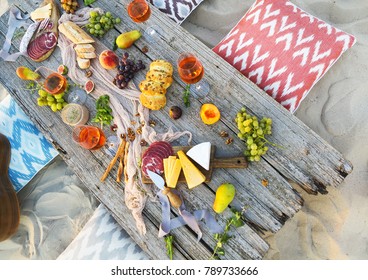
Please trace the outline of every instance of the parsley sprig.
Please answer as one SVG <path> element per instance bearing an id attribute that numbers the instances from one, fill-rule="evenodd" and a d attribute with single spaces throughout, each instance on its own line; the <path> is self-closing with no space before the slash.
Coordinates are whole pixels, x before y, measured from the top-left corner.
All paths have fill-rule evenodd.
<path id="1" fill-rule="evenodd" d="M 112 110 L 109 105 L 109 96 L 107 95 L 102 95 L 104 96 L 100 96 L 96 102 L 96 108 L 97 112 L 95 117 L 92 120 L 92 122 L 100 123 L 102 129 L 103 125 L 110 125 L 112 120 L 113 120 L 112 111 Z"/>
<path id="2" fill-rule="evenodd" d="M 190 107 L 190 99 L 189 101 L 190 95 L 190 84 L 187 84 L 183 93 L 183 100 L 186 107 Z"/>
<path id="3" fill-rule="evenodd" d="M 168 235 L 164 237 L 165 242 L 167 251 L 167 255 L 169 256 L 170 260 L 173 260 L 173 243 L 172 245 L 174 237 L 172 235 Z"/>
<path id="4" fill-rule="evenodd" d="M 225 255 L 224 244 L 226 244 L 232 237 L 229 233 L 231 226 L 233 226 L 236 228 L 240 227 L 244 225 L 243 221 L 241 220 L 242 214 L 243 213 L 238 211 L 234 210 L 233 211 L 233 215 L 227 221 L 223 233 L 219 234 L 218 233 L 214 235 L 214 238 L 217 242 L 212 255 L 210 259 L 220 259 L 220 256 L 224 256 Z"/>

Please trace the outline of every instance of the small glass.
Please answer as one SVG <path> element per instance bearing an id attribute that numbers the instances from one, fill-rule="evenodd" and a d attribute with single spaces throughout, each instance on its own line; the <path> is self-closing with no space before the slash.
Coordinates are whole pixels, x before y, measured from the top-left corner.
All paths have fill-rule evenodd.
<path id="1" fill-rule="evenodd" d="M 194 97 L 201 98 L 205 97 L 208 93 L 210 88 L 208 83 L 202 79 L 204 75 L 204 68 L 201 62 L 196 56 L 191 53 L 182 53 L 179 57 L 177 61 L 178 71 L 180 78 L 186 83 L 191 85 L 190 90 Z"/>
<path id="2" fill-rule="evenodd" d="M 144 0 L 134 0 L 129 3 L 128 8 L 128 14 L 131 19 L 135 22 L 140 23 L 145 22 L 149 18 L 151 14 L 151 10 L 149 4 Z"/>
<path id="3" fill-rule="evenodd" d="M 87 94 L 85 90 L 78 88 L 74 88 L 71 92 L 67 93 L 67 102 L 69 103 L 73 103 L 81 105 L 84 105 L 87 99 Z"/>
<path id="4" fill-rule="evenodd" d="M 56 95 L 61 93 L 64 92 L 67 86 L 67 79 L 63 76 L 55 72 L 54 72 L 49 75 L 46 78 L 43 84 L 44 90 L 53 95 Z"/>
<path id="5" fill-rule="evenodd" d="M 81 126 L 76 126 L 73 131 L 72 136 L 74 141 L 80 145 L 82 147 L 89 150 L 95 150 L 99 149 L 104 146 L 104 145 L 106 141 L 106 137 L 103 131 L 99 128 L 94 126 L 83 125 Z"/>

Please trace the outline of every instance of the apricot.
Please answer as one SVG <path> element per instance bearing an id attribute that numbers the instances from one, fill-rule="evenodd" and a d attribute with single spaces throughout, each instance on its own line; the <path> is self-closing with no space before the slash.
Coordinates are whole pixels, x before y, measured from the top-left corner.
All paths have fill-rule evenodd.
<path id="1" fill-rule="evenodd" d="M 208 125 L 211 125 L 215 123 L 219 120 L 221 115 L 219 109 L 213 104 L 203 104 L 200 111 L 200 115 L 203 122 L 204 123 Z"/>
<path id="2" fill-rule="evenodd" d="M 110 70 L 115 68 L 118 66 L 119 60 L 118 56 L 112 51 L 110 50 L 105 50 L 100 54 L 99 59 L 99 61 L 101 65 L 104 69 Z"/>

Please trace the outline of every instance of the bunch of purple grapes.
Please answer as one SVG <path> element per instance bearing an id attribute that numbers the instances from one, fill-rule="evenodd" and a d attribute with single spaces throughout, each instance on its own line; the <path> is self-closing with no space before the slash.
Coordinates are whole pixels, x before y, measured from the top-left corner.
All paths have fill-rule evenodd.
<path id="1" fill-rule="evenodd" d="M 134 74 L 137 72 L 146 68 L 141 59 L 136 62 L 131 59 L 127 59 L 129 58 L 129 53 L 125 52 L 117 68 L 118 72 L 113 82 L 119 89 L 123 89 L 127 87 L 129 82 L 130 81 L 134 78 Z"/>

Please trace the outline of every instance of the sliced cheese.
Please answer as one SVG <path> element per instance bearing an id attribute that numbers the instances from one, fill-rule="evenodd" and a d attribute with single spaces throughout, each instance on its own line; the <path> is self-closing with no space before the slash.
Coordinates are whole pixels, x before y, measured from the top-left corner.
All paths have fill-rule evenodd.
<path id="1" fill-rule="evenodd" d="M 166 184 L 168 181 L 169 175 L 168 170 L 169 164 L 168 166 L 169 162 L 169 158 L 165 158 L 164 160 L 163 158 L 164 169 L 164 173 Z"/>
<path id="2" fill-rule="evenodd" d="M 42 19 L 50 18 L 51 17 L 52 7 L 51 3 L 48 4 L 37 9 L 32 12 L 31 13 L 31 19 L 34 21 Z"/>
<path id="3" fill-rule="evenodd" d="M 204 168 L 204 169 L 209 170 L 210 166 L 211 148 L 211 143 L 209 142 L 203 142 L 191 148 L 186 154 L 197 163 Z"/>
<path id="4" fill-rule="evenodd" d="M 174 165 L 167 181 L 167 186 L 171 188 L 175 188 L 177 184 L 181 170 L 181 161 L 178 159 L 176 159 Z"/>
<path id="5" fill-rule="evenodd" d="M 189 190 L 199 185 L 204 182 L 205 182 L 206 177 L 201 172 L 189 159 L 185 154 L 183 151 L 178 151 L 177 155 L 178 154 L 183 171 Z"/>
<path id="6" fill-rule="evenodd" d="M 169 156 L 169 163 L 168 167 L 169 165 L 168 173 L 170 174 L 172 171 L 175 161 L 177 158 L 176 156 Z"/>

